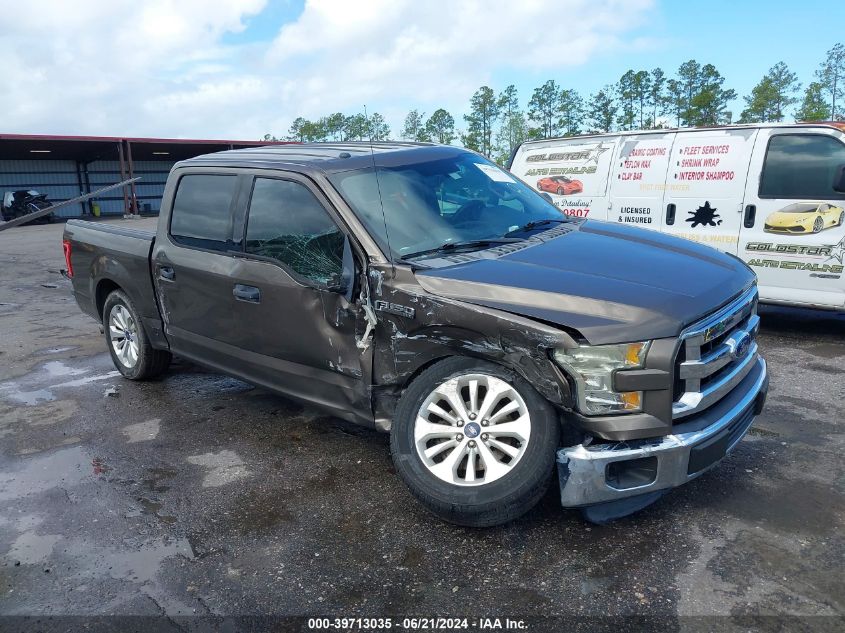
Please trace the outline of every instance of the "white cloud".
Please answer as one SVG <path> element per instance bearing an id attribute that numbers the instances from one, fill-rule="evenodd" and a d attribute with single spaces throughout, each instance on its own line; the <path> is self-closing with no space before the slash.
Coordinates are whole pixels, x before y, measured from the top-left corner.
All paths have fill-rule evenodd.
<path id="1" fill-rule="evenodd" d="M 4 59 L 4 132 L 258 138 L 266 131 L 282 134 L 296 115 L 314 117 L 334 111 L 380 110 L 396 128 L 410 106 L 429 112 L 441 106 L 461 114 L 473 90 L 503 72 L 544 72 L 559 79 L 569 67 L 585 64 L 597 55 L 621 50 L 652 9 L 652 0 L 451 0 L 368 0 L 309 0 L 297 20 L 283 26 L 273 41 L 234 45 L 223 43 L 225 33 L 243 31 L 248 19 L 263 10 L 266 0 L 87 0 L 83 2 L 20 2 L 6 8 L 0 28 L 0 59 Z"/>

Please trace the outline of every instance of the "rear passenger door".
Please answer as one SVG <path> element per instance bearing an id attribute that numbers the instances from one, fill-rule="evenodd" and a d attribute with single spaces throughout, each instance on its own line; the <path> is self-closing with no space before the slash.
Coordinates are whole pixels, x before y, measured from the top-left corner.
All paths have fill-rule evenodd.
<path id="1" fill-rule="evenodd" d="M 845 163 L 845 143 L 840 132 L 826 128 L 760 129 L 747 186 L 739 255 L 757 272 L 761 296 L 764 300 L 792 302 L 829 307 L 842 307 L 845 303 L 845 280 L 843 276 L 843 256 L 845 246 L 845 194 L 833 190 L 833 181 L 838 168 Z"/>
<path id="2" fill-rule="evenodd" d="M 743 199 L 750 158 L 757 129 L 715 129 L 698 131 L 678 132 L 673 145 L 666 178 L 663 226 L 664 232 L 708 245 L 736 255 L 742 217 Z"/>
<path id="3" fill-rule="evenodd" d="M 191 169 L 182 170 L 175 179 L 175 192 L 168 189 L 165 193 L 163 213 L 167 214 L 166 225 L 160 224 L 152 255 L 152 274 L 167 337 L 171 348 L 176 353 L 204 364 L 225 368 L 232 353 L 233 332 L 237 326 L 232 319 L 231 271 L 234 260 L 231 253 L 235 246 L 233 238 L 233 219 L 244 177 L 230 171 Z"/>

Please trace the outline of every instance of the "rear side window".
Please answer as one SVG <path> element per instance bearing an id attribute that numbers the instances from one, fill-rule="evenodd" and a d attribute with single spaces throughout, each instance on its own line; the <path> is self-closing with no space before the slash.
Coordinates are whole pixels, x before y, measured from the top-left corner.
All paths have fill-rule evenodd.
<path id="1" fill-rule="evenodd" d="M 190 174 L 182 177 L 179 182 L 171 214 L 170 233 L 174 240 L 184 245 L 215 250 L 228 250 L 231 246 L 231 207 L 237 180 L 236 175 L 218 175 Z"/>
<path id="2" fill-rule="evenodd" d="M 343 246 L 343 235 L 324 207 L 309 189 L 296 182 L 263 178 L 256 178 L 251 198 L 246 232 L 245 249 L 247 253 L 273 259 L 298 275 L 321 285 L 326 285 L 337 280 L 342 270 Z"/>
<path id="3" fill-rule="evenodd" d="M 845 163 L 845 144 L 833 137 L 819 134 L 784 134 L 771 137 L 767 151 L 760 186 L 760 197 L 768 198 L 817 199 L 840 199 L 844 196 L 832 188 L 837 168 Z"/>

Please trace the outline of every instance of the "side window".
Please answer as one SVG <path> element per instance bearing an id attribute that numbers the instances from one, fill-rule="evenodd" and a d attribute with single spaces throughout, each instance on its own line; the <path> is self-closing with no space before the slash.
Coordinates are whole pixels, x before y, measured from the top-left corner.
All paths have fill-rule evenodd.
<path id="1" fill-rule="evenodd" d="M 845 144 L 833 137 L 819 134 L 780 134 L 772 137 L 768 147 L 762 173 L 759 196 L 765 198 L 820 199 L 842 199 L 844 194 L 833 190 L 832 185 L 837 168 L 845 162 Z"/>
<path id="2" fill-rule="evenodd" d="M 343 235 L 320 202 L 304 185 L 295 182 L 264 178 L 256 178 L 252 193 L 247 224 L 245 247 L 247 253 L 275 259 L 300 276 L 324 285 L 334 280 L 342 273 Z"/>
<path id="3" fill-rule="evenodd" d="M 171 213 L 170 226 L 170 236 L 178 243 L 188 246 L 224 251 L 231 247 L 231 206 L 237 179 L 235 175 L 218 175 L 190 174 L 182 177 L 179 182 Z"/>

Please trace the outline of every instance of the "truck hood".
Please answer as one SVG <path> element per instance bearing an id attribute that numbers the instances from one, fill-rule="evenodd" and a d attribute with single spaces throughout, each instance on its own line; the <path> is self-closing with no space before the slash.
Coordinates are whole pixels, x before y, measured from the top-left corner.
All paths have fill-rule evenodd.
<path id="1" fill-rule="evenodd" d="M 677 336 L 682 329 L 725 304 L 755 283 L 755 273 L 737 258 L 694 242 L 649 231 L 603 222 L 587 221 L 574 230 L 549 240 L 531 240 L 531 245 L 504 255 L 492 257 L 485 253 L 447 257 L 431 262 L 433 267 L 416 271 L 417 280 L 424 289 L 432 294 L 511 312 L 576 330 L 591 344 L 619 343 Z"/>

